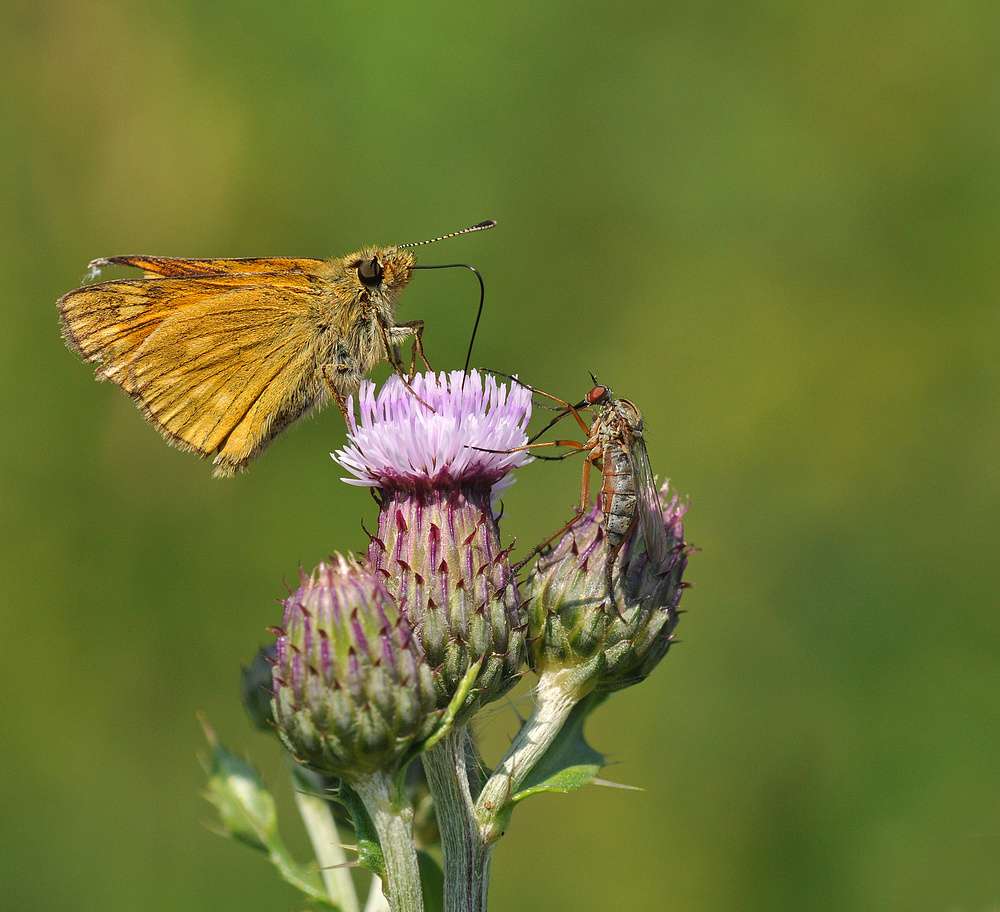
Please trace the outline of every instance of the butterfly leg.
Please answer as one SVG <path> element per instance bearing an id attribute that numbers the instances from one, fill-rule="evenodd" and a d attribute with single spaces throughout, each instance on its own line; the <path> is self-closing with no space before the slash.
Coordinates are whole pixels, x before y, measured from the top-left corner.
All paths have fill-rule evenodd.
<path id="1" fill-rule="evenodd" d="M 394 371 L 400 378 L 408 390 L 417 400 L 431 411 L 436 411 L 416 393 L 410 382 L 414 375 L 413 371 L 407 376 L 399 356 L 398 347 L 391 341 L 389 332 L 384 324 L 380 322 L 378 326 L 381 334 L 387 357 Z M 398 324 L 394 327 L 394 335 L 402 327 L 403 334 L 412 332 L 419 339 L 419 333 L 412 328 L 415 323 L 422 331 L 423 321 L 414 321 L 414 324 Z"/>
<path id="2" fill-rule="evenodd" d="M 396 328 L 401 328 L 407 330 L 413 334 L 413 346 L 411 352 L 411 364 L 409 374 L 411 381 L 415 374 L 416 357 L 419 355 L 427 371 L 431 371 L 432 369 L 424 353 L 422 341 L 422 334 L 425 326 L 424 321 L 416 320 L 396 324 Z"/>
<path id="3" fill-rule="evenodd" d="M 338 385 L 333 382 L 333 377 L 345 374 L 345 365 L 339 364 L 324 364 L 322 370 L 323 378 L 327 386 L 329 393 L 340 409 L 346 422 L 350 425 L 350 415 L 347 406 L 346 399 L 342 393 L 338 390 Z M 343 381 L 343 375 L 340 379 Z"/>
<path id="4" fill-rule="evenodd" d="M 332 390 L 332 394 L 335 401 L 341 411 L 344 418 L 345 422 L 350 423 L 350 416 L 345 399 L 339 392 Z"/>

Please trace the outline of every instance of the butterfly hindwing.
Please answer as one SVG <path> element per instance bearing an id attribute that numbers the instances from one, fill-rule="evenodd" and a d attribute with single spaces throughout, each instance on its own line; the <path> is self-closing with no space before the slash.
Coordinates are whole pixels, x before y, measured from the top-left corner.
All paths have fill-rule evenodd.
<path id="1" fill-rule="evenodd" d="M 147 417 L 172 441 L 205 457 L 219 448 L 216 474 L 231 474 L 264 448 L 268 441 L 305 411 L 307 404 L 322 397 L 322 377 L 318 369 L 313 296 L 297 290 L 266 285 L 228 290 L 174 314 L 151 333 L 136 351 L 120 384 L 140 405 Z"/>

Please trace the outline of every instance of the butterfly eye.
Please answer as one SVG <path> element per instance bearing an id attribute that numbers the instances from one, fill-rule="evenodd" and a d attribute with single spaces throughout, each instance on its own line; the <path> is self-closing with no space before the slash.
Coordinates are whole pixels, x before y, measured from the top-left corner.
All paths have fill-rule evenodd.
<path id="1" fill-rule="evenodd" d="M 381 265 L 375 257 L 360 263 L 357 268 L 360 281 L 367 287 L 376 287 L 381 284 L 383 277 L 383 270 Z"/>

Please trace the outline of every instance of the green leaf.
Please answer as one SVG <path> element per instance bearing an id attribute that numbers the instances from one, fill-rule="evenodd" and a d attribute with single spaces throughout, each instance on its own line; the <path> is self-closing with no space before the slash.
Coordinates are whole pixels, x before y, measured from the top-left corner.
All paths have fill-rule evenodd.
<path id="1" fill-rule="evenodd" d="M 336 798 L 347 807 L 351 814 L 354 824 L 359 861 L 369 870 L 384 879 L 385 875 L 385 862 L 376 830 L 359 796 L 346 782 L 342 781 Z"/>
<path id="2" fill-rule="evenodd" d="M 266 854 L 286 880 L 324 908 L 334 908 L 316 871 L 306 871 L 293 860 L 282 843 L 278 830 L 275 803 L 256 768 L 247 761 L 233 754 L 220 742 L 211 726 L 202 717 L 201 721 L 211 752 L 210 756 L 200 758 L 208 778 L 206 798 L 216 807 L 222 827 L 212 827 L 218 832 Z"/>
<path id="3" fill-rule="evenodd" d="M 595 781 L 598 773 L 605 764 L 604 756 L 587 744 L 583 733 L 584 725 L 589 714 L 607 698 L 607 694 L 591 693 L 574 707 L 556 738 L 530 772 L 518 792 L 511 797 L 511 805 L 531 795 L 546 792 L 568 792 L 576 790 Z"/>
<path id="4" fill-rule="evenodd" d="M 277 818 L 274 800 L 267 790 L 259 773 L 252 764 L 233 754 L 219 742 L 213 730 L 202 720 L 212 756 L 200 758 L 208 778 L 206 797 L 216 808 L 225 834 L 252 848 L 268 854 L 277 835 Z"/>
<path id="5" fill-rule="evenodd" d="M 444 874 L 441 867 L 433 856 L 423 850 L 418 850 L 418 861 L 424 905 L 424 912 L 444 912 Z"/>

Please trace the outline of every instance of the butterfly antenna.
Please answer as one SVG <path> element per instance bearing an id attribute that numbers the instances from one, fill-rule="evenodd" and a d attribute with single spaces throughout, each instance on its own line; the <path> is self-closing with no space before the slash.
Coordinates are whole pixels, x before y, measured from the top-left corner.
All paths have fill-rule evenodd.
<path id="1" fill-rule="evenodd" d="M 421 246 L 465 234 L 490 229 L 497 225 L 496 220 L 487 220 L 462 230 L 458 231 L 435 238 L 413 243 L 396 245 L 399 247 L 412 247 Z"/>

